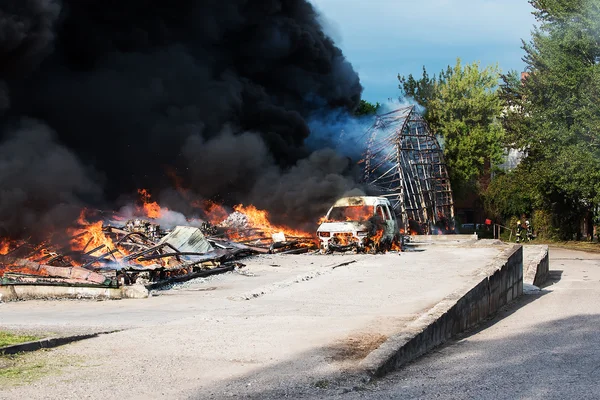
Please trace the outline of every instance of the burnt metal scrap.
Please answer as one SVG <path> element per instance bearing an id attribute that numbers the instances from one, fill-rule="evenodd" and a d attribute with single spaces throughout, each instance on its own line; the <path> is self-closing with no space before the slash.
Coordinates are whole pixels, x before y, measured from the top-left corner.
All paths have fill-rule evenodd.
<path id="1" fill-rule="evenodd" d="M 223 241 L 213 246 L 195 227 L 197 241 L 186 247 L 172 245 L 168 240 L 170 233 L 163 232 L 162 238 L 157 235 L 148 236 L 139 229 L 127 225 L 121 228 L 110 226 L 102 227 L 102 234 L 107 238 L 106 243 L 92 248 L 85 247 L 78 251 L 71 250 L 67 244 L 73 241 L 75 237 L 70 237 L 64 245 L 53 243 L 44 243 L 35 245 L 25 242 L 5 255 L 0 257 L 0 275 L 2 284 L 45 284 L 117 287 L 124 285 L 139 284 L 150 285 L 179 276 L 188 276 L 192 277 L 200 271 L 220 267 L 242 256 L 254 253 L 249 249 Z M 161 232 L 153 229 L 152 232 Z"/>
<path id="2" fill-rule="evenodd" d="M 435 233 L 448 233 L 454 231 L 454 205 L 451 187 L 442 149 L 435 135 L 421 115 L 416 112 L 414 105 L 377 116 L 375 123 L 365 133 L 366 149 L 361 164 L 363 168 L 363 181 L 377 191 L 379 195 L 389 199 L 396 213 L 400 217 L 402 227 L 406 233 L 430 234 Z"/>
<path id="3" fill-rule="evenodd" d="M 25 241 L 18 243 L 8 252 L 0 257 L 0 285 L 49 285 L 119 287 L 125 285 L 141 284 L 151 289 L 170 283 L 183 281 L 201 276 L 229 271 L 243 265 L 235 260 L 257 253 L 285 253 L 304 252 L 304 248 L 299 241 L 289 241 L 283 236 L 269 240 L 264 235 L 249 228 L 216 227 L 204 221 L 200 227 L 178 226 L 171 230 L 164 230 L 158 225 L 148 220 L 140 218 L 129 220 L 121 227 L 105 225 L 98 231 L 92 226 L 82 228 L 78 234 L 66 237 L 59 241 L 49 241 L 35 244 Z M 244 244 L 244 234 L 252 233 L 249 245 Z M 75 242 L 84 243 L 80 250 L 72 250 Z M 231 236 L 241 238 L 239 242 L 228 240 Z"/>

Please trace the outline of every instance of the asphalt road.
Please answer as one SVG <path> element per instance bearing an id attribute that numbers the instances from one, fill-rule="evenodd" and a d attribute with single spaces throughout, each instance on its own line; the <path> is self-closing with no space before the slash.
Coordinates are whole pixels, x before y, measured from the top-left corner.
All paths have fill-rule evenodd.
<path id="1" fill-rule="evenodd" d="M 253 317 L 229 335 L 212 338 L 221 354 L 231 345 L 251 353 L 252 357 L 237 356 L 226 363 L 212 356 L 204 369 L 199 364 L 207 352 L 201 343 L 212 343 L 201 337 L 227 321 L 226 317 L 213 321 L 209 318 L 184 318 L 151 328 L 143 324 L 136 328 L 55 349 L 39 356 L 61 361 L 57 373 L 29 384 L 0 391 L 0 399 L 45 398 L 128 398 L 135 399 L 160 398 L 219 399 L 223 398 L 296 399 L 600 399 L 600 255 L 552 248 L 550 254 L 551 283 L 539 293 L 527 295 L 513 303 L 491 322 L 378 381 L 356 386 L 356 380 L 343 384 L 309 378 L 318 368 L 308 362 L 314 354 L 309 352 L 299 359 L 294 358 L 293 368 L 277 362 L 273 368 L 263 368 L 258 361 L 273 352 L 256 346 L 257 340 L 247 338 L 251 327 L 256 327 Z M 276 292 L 242 304 L 269 302 L 271 319 L 275 304 L 281 304 Z M 242 381 L 234 371 L 235 365 L 257 365 Z M 225 388 L 215 386 L 210 381 L 220 381 L 225 370 L 232 374 Z M 302 344 L 317 325 L 321 330 L 323 325 L 318 321 L 305 329 Z M 270 346 L 282 351 L 289 347 L 271 340 Z M 288 330 L 289 321 L 280 319 L 281 329 Z M 304 284 L 318 284 L 319 280 L 312 279 Z M 260 381 L 263 375 L 269 375 L 270 381 Z M 188 349 L 186 354 L 175 351 L 181 348 Z M 272 326 L 263 324 L 265 332 Z M 294 290 L 304 290 L 302 284 Z M 0 322 L 6 314 L 0 313 Z"/>
<path id="2" fill-rule="evenodd" d="M 98 302 L 92 301 L 37 301 L 0 303 L 0 328 L 37 332 L 82 333 L 95 329 L 103 331 L 117 329 L 121 331 L 74 343 L 47 351 L 24 355 L 19 361 L 38 372 L 35 380 L 4 383 L 0 372 L 0 399 L 106 399 L 203 398 L 245 397 L 268 390 L 277 391 L 271 398 L 281 398 L 280 392 L 291 392 L 299 388 L 317 389 L 326 380 L 347 379 L 347 371 L 356 367 L 364 356 L 391 335 L 395 334 L 451 293 L 465 293 L 482 279 L 482 273 L 491 273 L 489 264 L 507 248 L 491 242 L 480 241 L 475 244 L 445 246 L 430 246 L 423 252 L 390 253 L 383 255 L 265 255 L 244 259 L 246 266 L 240 271 L 186 283 L 147 299 Z"/>
<path id="3" fill-rule="evenodd" d="M 347 393 L 332 389 L 324 389 L 319 392 L 305 393 L 305 398 L 377 399 L 600 399 L 600 254 L 596 254 L 558 249 L 550 249 L 551 282 L 538 294 L 524 296 L 505 310 L 496 318 L 485 326 L 431 353 L 391 375 Z"/>

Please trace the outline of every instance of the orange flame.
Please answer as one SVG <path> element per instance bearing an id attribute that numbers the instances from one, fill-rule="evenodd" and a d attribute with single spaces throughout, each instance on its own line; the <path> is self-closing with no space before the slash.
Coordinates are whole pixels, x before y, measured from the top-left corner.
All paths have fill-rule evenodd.
<path id="1" fill-rule="evenodd" d="M 145 212 L 148 217 L 153 219 L 160 218 L 161 214 L 161 207 L 155 202 L 150 202 L 152 203 L 147 203 L 143 205 L 143 208 Z"/>
<path id="2" fill-rule="evenodd" d="M 377 230 L 375 234 L 375 235 L 372 236 L 371 239 L 374 243 L 379 244 L 381 240 L 383 237 L 384 231 L 382 230 Z"/>
<path id="3" fill-rule="evenodd" d="M 234 205 L 234 210 L 245 215 L 248 220 L 248 227 L 267 235 L 270 235 L 282 233 L 288 238 L 301 238 L 312 239 L 312 235 L 306 232 L 292 229 L 283 226 L 273 225 L 269 220 L 269 215 L 267 211 L 257 209 L 254 205 L 244 206 L 240 204 L 235 206 Z M 234 240 L 241 236 L 231 233 L 230 238 Z"/>
<path id="4" fill-rule="evenodd" d="M 151 202 L 151 196 L 146 189 L 138 189 L 138 193 L 143 204 L 142 209 L 144 213 L 148 218 L 155 219 L 160 218 L 161 214 L 161 208 L 157 202 Z"/>
<path id="5" fill-rule="evenodd" d="M 214 225 L 218 224 L 226 219 L 229 213 L 220 205 L 210 200 L 206 200 L 201 203 L 197 202 L 191 203 L 196 207 L 203 209 L 207 219 L 210 223 Z"/>
<path id="6" fill-rule="evenodd" d="M 78 220 L 79 227 L 66 230 L 73 238 L 71 241 L 71 246 L 73 250 L 82 251 L 84 250 L 89 251 L 97 247 L 104 245 L 105 247 L 103 251 L 108 251 L 113 250 L 118 247 L 109 236 L 108 237 L 103 229 L 103 222 L 99 221 L 91 223 L 86 219 L 86 210 L 83 209 Z M 113 253 L 116 260 L 120 260 L 131 253 L 120 246 L 118 251 Z M 149 261 L 143 261 L 135 260 L 135 263 L 147 266 L 157 264 L 163 264 L 163 260 Z M 72 265 L 78 266 L 77 262 Z"/>
<path id="7" fill-rule="evenodd" d="M 370 236 L 368 241 L 365 246 L 365 250 L 368 252 L 379 251 L 383 250 L 380 247 L 380 243 L 382 239 L 384 234 L 384 230 L 382 229 L 377 229 L 375 233 L 375 234 Z"/>
<path id="8" fill-rule="evenodd" d="M 4 265 L 0 264 L 0 278 L 6 273 L 14 273 L 30 275 L 45 276 L 49 275 L 47 271 L 43 268 L 29 268 L 28 266 L 16 265 Z"/>
<path id="9" fill-rule="evenodd" d="M 98 221 L 93 223 L 88 222 L 86 218 L 86 211 L 84 208 L 81 212 L 77 222 L 81 227 L 68 229 L 67 232 L 74 237 L 71 241 L 71 245 L 74 250 L 82 251 L 83 249 L 90 250 L 99 246 L 104 245 L 109 249 L 115 248 L 115 245 L 111 239 L 105 235 L 102 229 L 103 225 L 102 221 Z"/>
<path id="10" fill-rule="evenodd" d="M 373 217 L 374 213 L 374 206 L 345 206 L 341 207 L 334 207 L 328 218 L 321 222 L 330 221 L 336 222 L 357 221 L 363 221 Z"/>
<path id="11" fill-rule="evenodd" d="M 0 239 L 0 255 L 6 255 L 10 250 L 11 244 L 10 246 L 10 241 L 5 239 Z"/>
<path id="12" fill-rule="evenodd" d="M 338 245 L 344 246 L 348 245 L 357 241 L 355 237 L 350 233 L 337 233 L 334 235 L 335 243 Z"/>

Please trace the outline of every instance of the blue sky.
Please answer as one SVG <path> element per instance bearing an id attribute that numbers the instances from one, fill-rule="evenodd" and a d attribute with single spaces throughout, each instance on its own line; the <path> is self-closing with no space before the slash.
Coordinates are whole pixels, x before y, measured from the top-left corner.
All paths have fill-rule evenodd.
<path id="1" fill-rule="evenodd" d="M 465 62 L 481 61 L 482 66 L 498 63 L 503 73 L 512 69 L 523 70 L 521 39 L 528 40 L 536 19 L 531 15 L 532 7 L 525 0 L 311 0 L 322 16 L 325 31 L 332 37 L 359 74 L 364 87 L 363 98 L 372 102 L 385 102 L 389 97 L 396 98 L 399 94 L 397 74 L 421 76 L 423 64 L 430 75 L 437 73 L 448 65 L 454 65 L 458 56 Z"/>

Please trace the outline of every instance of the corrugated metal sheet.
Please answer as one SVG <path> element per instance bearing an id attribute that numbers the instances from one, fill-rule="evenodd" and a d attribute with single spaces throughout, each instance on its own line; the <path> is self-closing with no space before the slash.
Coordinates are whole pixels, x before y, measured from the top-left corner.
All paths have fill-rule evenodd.
<path id="1" fill-rule="evenodd" d="M 177 226 L 173 231 L 161 239 L 160 243 L 168 243 L 182 252 L 190 252 L 205 253 L 214 250 L 210 243 L 206 239 L 202 232 L 198 228 L 187 226 Z"/>

